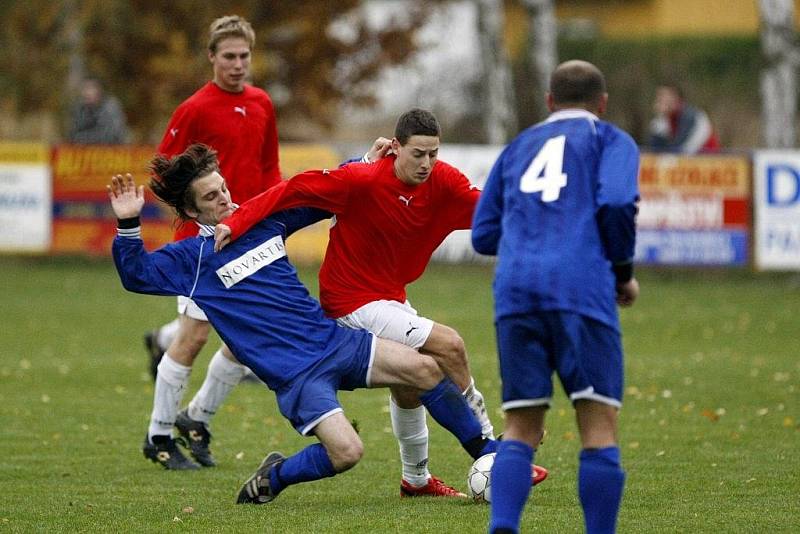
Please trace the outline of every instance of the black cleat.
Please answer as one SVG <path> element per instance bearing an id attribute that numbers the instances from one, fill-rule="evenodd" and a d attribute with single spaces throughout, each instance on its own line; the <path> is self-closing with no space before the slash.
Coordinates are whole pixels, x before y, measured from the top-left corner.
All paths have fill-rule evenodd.
<path id="1" fill-rule="evenodd" d="M 147 332 L 144 336 L 144 343 L 149 356 L 149 371 L 154 381 L 155 381 L 157 374 L 158 366 L 163 356 L 165 351 L 161 349 L 158 343 L 158 329 Z"/>
<path id="2" fill-rule="evenodd" d="M 146 436 L 142 449 L 145 457 L 169 470 L 192 470 L 199 469 L 199 466 L 184 456 L 184 455 L 178 448 L 174 439 L 170 436 L 153 436 L 153 443 L 151 443 Z"/>
<path id="3" fill-rule="evenodd" d="M 245 482 L 240 491 L 237 500 L 237 504 L 243 504 L 247 503 L 258 504 L 264 504 L 270 502 L 275 499 L 277 495 L 273 494 L 269 482 L 269 473 L 272 467 L 280 464 L 284 462 L 286 458 L 284 455 L 278 452 L 270 452 L 263 461 L 255 473 Z"/>
<path id="4" fill-rule="evenodd" d="M 188 448 L 192 457 L 201 465 L 205 467 L 215 467 L 216 463 L 210 451 L 209 447 L 212 436 L 206 425 L 202 422 L 191 419 L 188 415 L 187 410 L 179 412 L 176 419 L 175 426 L 181 435 L 177 440 L 180 444 Z"/>

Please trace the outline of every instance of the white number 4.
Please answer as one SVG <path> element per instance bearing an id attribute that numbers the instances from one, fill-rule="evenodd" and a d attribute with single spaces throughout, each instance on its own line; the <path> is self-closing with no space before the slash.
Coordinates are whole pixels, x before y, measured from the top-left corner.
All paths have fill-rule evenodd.
<path id="1" fill-rule="evenodd" d="M 565 187 L 567 183 L 567 175 L 563 173 L 563 159 L 566 138 L 563 134 L 546 141 L 525 172 L 520 181 L 520 192 L 529 193 L 542 192 L 542 202 L 553 202 L 559 198 L 561 188 Z"/>

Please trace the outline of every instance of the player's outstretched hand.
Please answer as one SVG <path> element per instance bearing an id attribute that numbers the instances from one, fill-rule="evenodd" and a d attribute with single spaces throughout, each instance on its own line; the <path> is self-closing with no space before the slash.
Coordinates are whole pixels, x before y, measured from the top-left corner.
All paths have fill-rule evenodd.
<path id="1" fill-rule="evenodd" d="M 111 179 L 111 183 L 107 187 L 108 194 L 110 199 L 113 211 L 118 219 L 130 218 L 139 216 L 144 204 L 144 186 L 136 186 L 132 175 L 129 173 L 125 175 L 114 175 Z"/>
<path id="2" fill-rule="evenodd" d="M 367 153 L 366 158 L 371 163 L 383 158 L 391 152 L 391 140 L 384 137 L 378 137 L 375 141 Z"/>
<path id="3" fill-rule="evenodd" d="M 631 278 L 629 281 L 621 284 L 617 284 L 616 289 L 616 300 L 619 305 L 625 307 L 631 306 L 635 301 L 639 294 L 639 286 L 638 282 L 635 278 Z"/>
<path id="4" fill-rule="evenodd" d="M 215 236 L 214 251 L 218 252 L 230 242 L 231 231 L 230 227 L 224 224 L 220 223 L 215 226 Z"/>

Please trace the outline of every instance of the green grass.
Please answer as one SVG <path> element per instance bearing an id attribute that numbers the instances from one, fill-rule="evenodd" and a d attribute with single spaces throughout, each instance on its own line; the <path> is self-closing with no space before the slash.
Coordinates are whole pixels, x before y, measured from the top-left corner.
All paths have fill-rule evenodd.
<path id="1" fill-rule="evenodd" d="M 312 441 L 297 435 L 277 412 L 271 392 L 250 383 L 236 389 L 213 423 L 218 468 L 189 473 L 166 472 L 143 458 L 140 449 L 152 403 L 152 384 L 146 372 L 141 333 L 174 316 L 174 299 L 127 294 L 119 284 L 110 261 L 0 257 L 2 312 L 0 339 L 0 532 L 235 532 L 249 529 L 264 532 L 394 532 L 485 533 L 489 507 L 462 501 L 398 499 L 399 466 L 382 389 L 341 394 L 348 417 L 358 420 L 367 453 L 356 469 L 335 478 L 290 488 L 268 507 L 233 505 L 237 489 L 267 451 L 278 449 L 289 454 Z M 627 365 L 625 405 L 621 415 L 621 443 L 628 480 L 619 525 L 621 532 L 800 532 L 800 362 L 798 346 L 800 327 L 800 279 L 795 275 L 754 275 L 742 272 L 641 272 L 642 296 L 635 307 L 622 313 Z M 459 330 L 468 345 L 474 375 L 488 402 L 496 427 L 502 428 L 492 320 L 490 268 L 434 266 L 410 290 L 411 301 L 422 313 Z M 582 521 L 575 490 L 578 444 L 571 408 L 561 392 L 548 417 L 548 437 L 536 460 L 550 469 L 550 479 L 534 492 L 524 515 L 524 532 L 581 532 Z M 462 489 L 470 461 L 452 437 L 431 422 L 431 464 L 433 472 Z M 186 401 L 201 382 L 209 356 L 217 346 L 212 342 L 199 358 Z M 316 293 L 315 271 L 306 269 L 301 276 Z"/>

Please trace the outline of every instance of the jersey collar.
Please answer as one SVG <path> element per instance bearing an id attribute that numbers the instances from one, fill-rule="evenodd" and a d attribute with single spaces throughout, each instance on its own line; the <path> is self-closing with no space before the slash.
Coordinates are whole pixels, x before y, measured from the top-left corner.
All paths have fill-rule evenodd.
<path id="1" fill-rule="evenodd" d="M 205 224 L 197 223 L 199 230 L 198 235 L 202 237 L 209 237 L 214 236 L 215 225 L 209 225 Z M 240 207 L 236 204 L 233 204 L 234 210 Z"/>
<path id="2" fill-rule="evenodd" d="M 593 121 L 598 121 L 599 119 L 595 114 L 583 109 L 564 109 L 552 113 L 546 120 L 545 122 L 551 122 L 560 120 L 582 118 Z"/>

